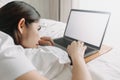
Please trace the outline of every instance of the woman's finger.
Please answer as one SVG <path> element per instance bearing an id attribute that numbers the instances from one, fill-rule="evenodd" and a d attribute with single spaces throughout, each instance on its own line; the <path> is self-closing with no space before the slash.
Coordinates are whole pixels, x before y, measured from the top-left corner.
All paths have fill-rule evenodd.
<path id="1" fill-rule="evenodd" d="M 49 41 L 53 46 L 55 44 L 52 38 L 48 37 L 41 37 L 41 40 Z"/>
<path id="2" fill-rule="evenodd" d="M 46 46 L 52 46 L 51 42 L 49 41 L 41 40 L 40 39 L 39 44 L 44 46 L 48 45 Z"/>

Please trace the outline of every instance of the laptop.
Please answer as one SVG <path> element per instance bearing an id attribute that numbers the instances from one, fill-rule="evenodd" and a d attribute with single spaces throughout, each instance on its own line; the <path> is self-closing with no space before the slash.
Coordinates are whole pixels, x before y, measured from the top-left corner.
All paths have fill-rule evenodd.
<path id="1" fill-rule="evenodd" d="M 68 19 L 66 27 L 64 34 L 64 36 L 60 38 L 54 39 L 55 45 L 56 46 L 62 48 L 64 50 L 66 50 L 67 46 L 73 41 L 75 40 L 76 41 L 80 41 L 84 42 L 84 43 L 87 47 L 87 49 L 86 49 L 84 57 L 90 56 L 90 55 L 95 53 L 100 50 L 103 40 L 107 27 L 110 17 L 110 13 L 108 12 L 97 11 L 87 10 L 83 10 L 71 9 Z"/>

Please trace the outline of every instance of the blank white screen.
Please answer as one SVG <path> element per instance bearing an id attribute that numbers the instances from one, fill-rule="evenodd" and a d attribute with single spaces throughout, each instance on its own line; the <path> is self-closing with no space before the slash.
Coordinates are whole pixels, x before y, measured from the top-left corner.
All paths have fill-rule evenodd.
<path id="1" fill-rule="evenodd" d="M 65 34 L 65 36 L 67 36 L 71 38 L 79 40 L 93 45 L 99 47 L 101 43 L 101 42 L 104 32 L 105 29 L 108 21 L 109 15 L 107 14 L 98 13 L 90 12 L 72 11 L 70 15 L 67 27 Z"/>

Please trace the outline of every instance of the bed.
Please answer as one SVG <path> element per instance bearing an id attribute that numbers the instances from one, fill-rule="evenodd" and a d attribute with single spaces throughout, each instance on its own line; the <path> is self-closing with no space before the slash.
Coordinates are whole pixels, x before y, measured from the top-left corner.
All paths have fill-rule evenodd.
<path id="1" fill-rule="evenodd" d="M 93 80 L 119 80 L 120 78 L 120 62 L 119 64 L 120 56 L 120 48 L 119 46 L 117 47 L 112 48 L 112 50 L 111 50 L 105 54 L 99 57 L 98 57 L 91 61 L 87 63 L 87 66 L 93 78 Z M 53 38 L 53 39 L 58 38 L 62 36 L 63 36 L 66 25 L 66 23 L 64 23 L 48 19 L 41 19 L 40 22 L 40 24 L 42 28 L 39 32 L 40 35 L 43 36 L 49 36 Z M 0 1 L 0 7 L 3 6 L 4 3 L 5 5 L 6 1 L 13 1 L 11 0 L 5 0 L 3 1 L 4 0 Z"/>
<path id="2" fill-rule="evenodd" d="M 93 78 L 93 80 L 119 80 L 120 78 L 120 62 L 119 64 L 120 56 L 120 49 L 119 47 L 115 47 L 110 50 L 110 51 L 103 55 L 98 57 L 91 61 L 87 63 L 87 66 Z M 64 23 L 48 19 L 41 19 L 40 22 L 40 24 L 42 28 L 39 32 L 41 36 L 49 36 L 53 38 L 53 39 L 58 38 L 63 36 L 66 25 L 66 23 Z"/>

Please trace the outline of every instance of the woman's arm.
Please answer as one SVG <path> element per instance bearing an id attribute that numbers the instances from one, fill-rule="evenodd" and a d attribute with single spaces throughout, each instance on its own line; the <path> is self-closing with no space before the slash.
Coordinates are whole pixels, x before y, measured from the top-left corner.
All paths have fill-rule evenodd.
<path id="1" fill-rule="evenodd" d="M 43 38 L 42 36 L 38 42 L 39 42 L 39 45 L 46 46 L 46 45 L 49 46 L 54 46 L 54 42 L 52 38 L 50 37 L 48 37 L 44 36 Z"/>
<path id="2" fill-rule="evenodd" d="M 42 76 L 35 70 L 31 71 L 17 78 L 16 80 L 48 80 L 48 79 Z"/>
<path id="3" fill-rule="evenodd" d="M 75 41 L 71 43 L 72 44 L 68 46 L 67 51 L 69 54 L 72 60 L 73 65 L 72 76 L 72 80 L 92 80 L 91 76 L 86 66 L 84 59 L 84 54 L 86 49 L 86 45 L 85 47 L 84 44 L 80 42 L 75 42 Z"/>

